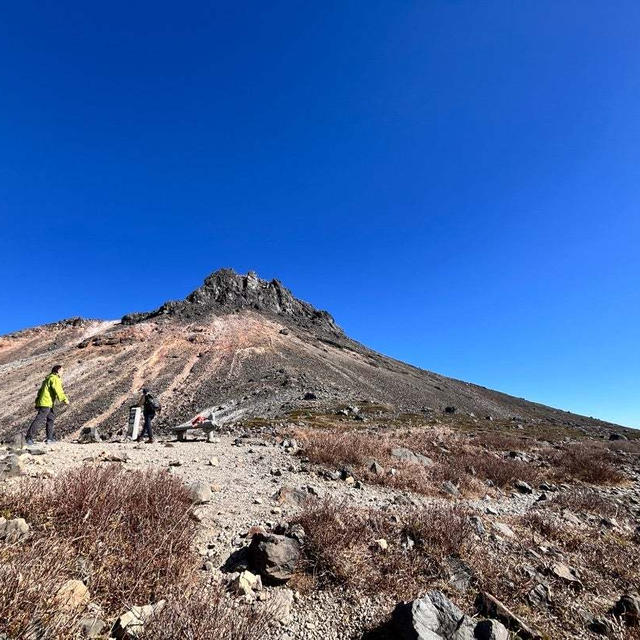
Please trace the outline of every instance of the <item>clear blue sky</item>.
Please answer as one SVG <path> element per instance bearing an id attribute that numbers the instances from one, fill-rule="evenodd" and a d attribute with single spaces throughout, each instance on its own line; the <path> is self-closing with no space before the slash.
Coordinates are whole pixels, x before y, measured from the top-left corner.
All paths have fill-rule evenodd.
<path id="1" fill-rule="evenodd" d="M 545 403 L 640 427 L 640 207 L 640 4 L 635 0 L 508 0 L 332 1 L 84 2 L 23 0 L 5 4 L 0 27 L 0 251 L 4 264 L 0 333 L 76 315 L 113 318 L 183 296 L 221 265 L 280 279 L 299 296 L 331 312 L 350 335 L 378 350 L 429 369 Z"/>

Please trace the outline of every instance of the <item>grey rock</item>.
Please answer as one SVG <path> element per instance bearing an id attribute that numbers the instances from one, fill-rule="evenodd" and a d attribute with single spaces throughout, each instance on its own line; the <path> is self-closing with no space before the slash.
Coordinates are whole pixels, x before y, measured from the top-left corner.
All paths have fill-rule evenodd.
<path id="1" fill-rule="evenodd" d="M 451 496 L 456 497 L 460 496 L 460 493 L 458 489 L 451 481 L 448 480 L 443 483 L 442 487 L 444 492 Z"/>
<path id="2" fill-rule="evenodd" d="M 391 625 L 398 638 L 405 640 L 474 640 L 474 622 L 467 616 L 440 591 L 430 591 L 424 596 L 413 601 L 399 603 L 392 612 Z"/>
<path id="3" fill-rule="evenodd" d="M 531 605 L 539 608 L 548 607 L 551 603 L 551 593 L 549 588 L 546 584 L 539 583 L 527 593 L 527 599 Z"/>
<path id="4" fill-rule="evenodd" d="M 287 588 L 281 588 L 273 591 L 272 596 L 270 600 L 269 609 L 275 620 L 283 624 L 288 624 L 291 620 L 291 612 L 294 600 L 294 595 L 292 590 Z"/>
<path id="5" fill-rule="evenodd" d="M 121 640 L 133 640 L 139 637 L 143 633 L 145 624 L 153 617 L 161 612 L 165 605 L 165 601 L 162 600 L 154 605 L 134 606 L 125 613 L 118 617 L 111 631 L 111 636 Z"/>
<path id="6" fill-rule="evenodd" d="M 527 483 L 521 480 L 518 480 L 514 482 L 515 489 L 516 488 L 520 493 L 525 494 L 532 494 L 533 492 L 533 488 Z"/>
<path id="7" fill-rule="evenodd" d="M 577 590 L 583 590 L 583 585 L 575 569 L 569 567 L 563 563 L 558 562 L 553 564 L 552 564 L 548 571 L 552 575 Z"/>
<path id="8" fill-rule="evenodd" d="M 385 470 L 384 469 L 377 461 L 373 460 L 370 464 L 369 466 L 369 470 L 376 475 L 384 475 Z"/>
<path id="9" fill-rule="evenodd" d="M 197 482 L 192 484 L 190 489 L 190 493 L 192 501 L 196 504 L 203 504 L 208 502 L 211 500 L 212 494 L 211 487 L 207 483 L 201 482 Z"/>
<path id="10" fill-rule="evenodd" d="M 80 432 L 78 441 L 81 443 L 97 443 L 101 442 L 101 438 L 97 427 L 84 427 Z"/>
<path id="11" fill-rule="evenodd" d="M 432 459 L 421 454 L 413 452 L 409 449 L 402 447 L 396 447 L 391 450 L 391 455 L 394 457 L 407 463 L 420 464 L 426 467 L 433 466 L 434 463 Z"/>
<path id="12" fill-rule="evenodd" d="M 640 623 L 640 596 L 637 594 L 623 594 L 613 607 L 612 612 L 628 626 L 638 626 Z"/>
<path id="13" fill-rule="evenodd" d="M 94 639 L 102 638 L 106 635 L 107 629 L 107 624 L 99 618 L 94 616 L 88 616 L 80 620 L 78 625 L 81 636 L 85 638 Z"/>
<path id="14" fill-rule="evenodd" d="M 478 622 L 474 630 L 474 635 L 477 640 L 509 640 L 509 632 L 503 624 L 496 620 L 489 619 Z"/>
<path id="15" fill-rule="evenodd" d="M 260 574 L 267 584 L 282 584 L 291 578 L 300 559 L 301 553 L 300 543 L 294 539 L 283 535 L 258 533 L 254 535 L 249 546 L 248 555 L 251 568 L 256 572 Z"/>
<path id="16" fill-rule="evenodd" d="M 16 454 L 10 454 L 0 459 L 0 480 L 25 475 L 24 466 L 20 456 Z"/>
<path id="17" fill-rule="evenodd" d="M 511 631 L 517 633 L 520 640 L 541 640 L 542 636 L 528 625 L 501 602 L 487 592 L 480 592 L 477 597 L 475 602 L 476 608 L 480 614 L 499 621 L 503 624 Z"/>
<path id="18" fill-rule="evenodd" d="M 9 543 L 16 542 L 28 534 L 30 527 L 26 521 L 22 518 L 17 518 L 8 520 L 3 517 L 0 517 L 0 540 L 4 540 Z"/>
<path id="19" fill-rule="evenodd" d="M 460 558 L 456 556 L 450 556 L 445 559 L 445 564 L 448 571 L 449 581 L 452 586 L 458 590 L 463 592 L 468 590 L 475 576 L 471 567 Z"/>

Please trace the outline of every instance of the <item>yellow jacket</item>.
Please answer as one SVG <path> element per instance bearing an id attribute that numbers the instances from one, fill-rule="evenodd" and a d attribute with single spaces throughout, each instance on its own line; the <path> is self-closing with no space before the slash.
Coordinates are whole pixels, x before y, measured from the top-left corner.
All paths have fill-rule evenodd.
<path id="1" fill-rule="evenodd" d="M 61 379 L 57 374 L 51 373 L 46 377 L 41 386 L 37 395 L 35 404 L 36 408 L 45 407 L 53 407 L 56 401 L 68 404 L 69 401 L 63 390 Z"/>

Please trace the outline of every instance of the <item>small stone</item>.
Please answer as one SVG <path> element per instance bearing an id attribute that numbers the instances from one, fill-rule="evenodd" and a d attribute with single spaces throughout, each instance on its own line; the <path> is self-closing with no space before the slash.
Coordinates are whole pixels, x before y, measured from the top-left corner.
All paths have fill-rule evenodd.
<path id="1" fill-rule="evenodd" d="M 270 600 L 269 608 L 271 613 L 276 621 L 282 624 L 288 624 L 291 620 L 291 611 L 294 601 L 294 594 L 292 590 L 287 588 L 280 588 L 273 591 Z"/>
<path id="2" fill-rule="evenodd" d="M 387 551 L 389 546 L 387 540 L 383 538 L 376 540 L 376 544 L 381 551 Z"/>
<path id="3" fill-rule="evenodd" d="M 217 457 L 213 457 L 208 460 L 208 465 L 214 467 L 220 466 L 219 465 L 219 461 Z"/>
<path id="4" fill-rule="evenodd" d="M 240 595 L 253 595 L 254 589 L 258 591 L 262 589 L 262 585 L 260 577 L 247 570 L 240 572 L 237 578 L 235 578 L 231 584 L 231 589 L 236 593 Z"/>
<path id="5" fill-rule="evenodd" d="M 211 487 L 206 483 L 202 482 L 198 482 L 191 485 L 190 492 L 192 500 L 196 504 L 203 504 L 208 502 L 211 500 L 212 494 Z"/>
<path id="6" fill-rule="evenodd" d="M 28 523 L 22 518 L 18 518 L 7 520 L 3 517 L 0 517 L 0 540 L 5 540 L 9 543 L 13 543 L 16 542 L 28 534 L 30 527 Z"/>
<path id="7" fill-rule="evenodd" d="M 575 570 L 562 563 L 558 562 L 550 566 L 549 573 L 579 591 L 583 589 L 583 585 Z"/>
<path id="8" fill-rule="evenodd" d="M 384 468 L 375 460 L 370 463 L 369 470 L 375 475 L 384 475 Z"/>
<path id="9" fill-rule="evenodd" d="M 515 538 L 515 534 L 509 526 L 504 523 L 498 522 L 493 522 L 492 526 L 495 532 L 499 535 L 503 537 L 511 539 Z"/>
<path id="10" fill-rule="evenodd" d="M 106 623 L 102 620 L 94 616 L 88 616 L 79 620 L 79 631 L 84 638 L 94 639 L 98 639 L 102 638 L 106 635 L 107 627 Z"/>
<path id="11" fill-rule="evenodd" d="M 533 492 L 533 488 L 527 483 L 521 480 L 517 480 L 514 484 L 515 487 L 520 493 L 525 494 L 532 494 Z"/>
<path id="12" fill-rule="evenodd" d="M 60 587 L 55 596 L 56 605 L 63 611 L 72 611 L 78 609 L 84 609 L 90 600 L 89 590 L 83 582 L 79 580 L 69 580 Z"/>
<path id="13" fill-rule="evenodd" d="M 444 492 L 454 497 L 459 497 L 460 493 L 457 487 L 450 481 L 445 481 L 442 486 Z"/>

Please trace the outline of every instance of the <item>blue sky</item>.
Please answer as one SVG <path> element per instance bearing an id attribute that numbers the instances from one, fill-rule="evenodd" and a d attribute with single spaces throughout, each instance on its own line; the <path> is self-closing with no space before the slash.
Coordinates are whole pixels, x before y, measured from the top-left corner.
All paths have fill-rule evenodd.
<path id="1" fill-rule="evenodd" d="M 0 26 L 0 251 L 4 266 L 0 333 L 76 315 L 110 318 L 184 296 L 222 265 L 281 279 L 296 295 L 330 311 L 351 336 L 378 350 L 423 367 L 548 404 L 640 427 L 639 277 L 640 273 L 640 5 L 636 1 L 506 0 L 263 2 L 22 2 L 5 5 Z"/>

